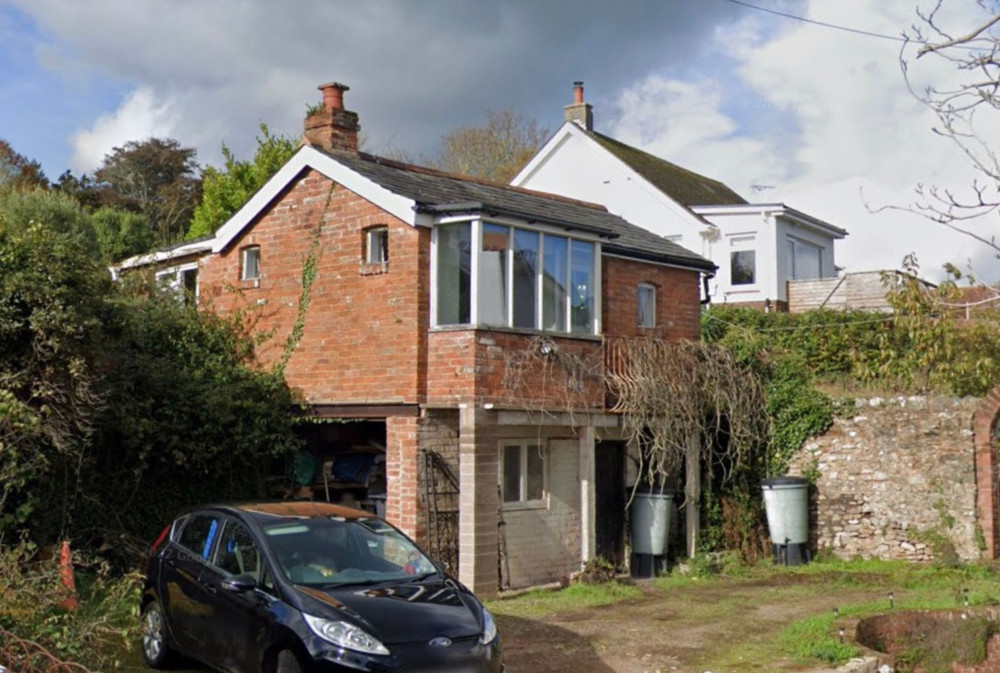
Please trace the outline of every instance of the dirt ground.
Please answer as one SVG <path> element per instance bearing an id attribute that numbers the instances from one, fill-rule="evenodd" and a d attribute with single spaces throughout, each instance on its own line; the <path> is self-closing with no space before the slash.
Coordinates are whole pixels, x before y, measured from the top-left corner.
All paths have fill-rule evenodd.
<path id="1" fill-rule="evenodd" d="M 833 610 L 834 606 L 874 600 L 873 590 L 848 589 L 817 581 L 817 577 L 790 577 L 780 582 L 714 582 L 708 586 L 689 586 L 668 590 L 655 589 L 651 584 L 640 584 L 643 597 L 608 606 L 554 615 L 541 619 L 499 616 L 498 621 L 504 641 L 507 670 L 513 673 L 704 673 L 732 673 L 762 671 L 796 671 L 817 670 L 815 663 L 811 666 L 781 659 L 781 654 L 764 645 L 791 622 L 807 616 Z"/>
<path id="2" fill-rule="evenodd" d="M 641 596 L 611 605 L 563 612 L 535 618 L 506 615 L 502 600 L 494 609 L 503 640 L 508 673 L 719 673 L 820 671 L 822 667 L 784 660 L 768 643 L 789 623 L 806 616 L 832 611 L 833 607 L 877 599 L 876 589 L 845 586 L 818 575 L 792 575 L 784 577 L 770 577 L 765 581 L 714 579 L 704 584 L 694 582 L 670 589 L 657 588 L 650 582 L 638 582 Z M 135 649 L 121 671 L 147 671 Z M 206 668 L 175 669 L 175 673 L 206 673 Z"/>

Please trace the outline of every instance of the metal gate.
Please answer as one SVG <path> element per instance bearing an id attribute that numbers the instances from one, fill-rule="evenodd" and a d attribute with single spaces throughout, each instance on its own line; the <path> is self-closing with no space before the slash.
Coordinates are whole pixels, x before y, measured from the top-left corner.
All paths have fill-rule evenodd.
<path id="1" fill-rule="evenodd" d="M 436 560 L 444 564 L 451 575 L 458 575 L 459 482 L 451 468 L 441 455 L 433 451 L 425 451 L 426 522 L 429 551 Z"/>

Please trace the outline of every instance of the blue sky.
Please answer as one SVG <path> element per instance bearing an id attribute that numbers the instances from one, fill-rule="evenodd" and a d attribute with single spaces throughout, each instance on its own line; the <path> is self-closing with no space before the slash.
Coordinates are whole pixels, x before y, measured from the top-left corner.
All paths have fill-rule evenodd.
<path id="1" fill-rule="evenodd" d="M 366 0 L 211 0 L 0 0 L 0 136 L 22 154 L 40 161 L 51 180 L 67 169 L 91 172 L 114 146 L 155 135 L 196 147 L 201 164 L 218 163 L 223 141 L 239 156 L 250 155 L 261 120 L 278 133 L 298 137 L 306 104 L 318 100 L 317 85 L 334 79 L 350 85 L 346 106 L 358 112 L 369 151 L 399 149 L 428 154 L 448 129 L 482 121 L 488 108 L 512 108 L 554 130 L 560 123 L 574 80 L 584 79 L 598 130 L 725 182 L 751 200 L 785 203 L 850 230 L 851 236 L 838 247 L 838 263 L 854 270 L 896 267 L 907 252 L 916 251 L 927 271 L 973 259 L 983 277 L 1000 277 L 996 262 L 983 249 L 903 211 L 872 213 L 866 205 L 907 205 L 918 182 L 963 186 L 971 180 L 966 158 L 930 130 L 936 120 L 907 92 L 899 68 L 899 44 L 778 17 L 725 0 L 588 0 L 564 1 Z M 916 20 L 913 4 L 902 0 L 756 0 L 761 6 L 826 22 L 897 36 Z M 983 17 L 970 0 L 945 0 L 945 17 L 958 34 Z M 954 68 L 921 60 L 917 79 L 937 83 L 954 79 Z M 980 225 L 992 233 L 995 220 Z"/>

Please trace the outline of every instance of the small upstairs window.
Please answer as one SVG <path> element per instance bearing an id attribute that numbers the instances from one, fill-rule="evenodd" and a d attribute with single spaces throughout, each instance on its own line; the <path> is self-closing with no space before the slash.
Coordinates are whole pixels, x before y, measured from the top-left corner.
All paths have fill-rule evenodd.
<path id="1" fill-rule="evenodd" d="M 241 249 L 241 272 L 240 279 L 243 281 L 260 281 L 260 246 L 250 246 Z"/>
<path id="2" fill-rule="evenodd" d="M 368 264 L 386 264 L 389 260 L 389 253 L 388 240 L 389 236 L 388 227 L 384 226 L 378 226 L 366 230 L 365 241 L 364 261 Z"/>
<path id="3" fill-rule="evenodd" d="M 637 323 L 639 327 L 646 328 L 651 328 L 656 326 L 656 286 L 646 283 L 642 283 L 638 285 L 637 294 L 638 312 Z"/>

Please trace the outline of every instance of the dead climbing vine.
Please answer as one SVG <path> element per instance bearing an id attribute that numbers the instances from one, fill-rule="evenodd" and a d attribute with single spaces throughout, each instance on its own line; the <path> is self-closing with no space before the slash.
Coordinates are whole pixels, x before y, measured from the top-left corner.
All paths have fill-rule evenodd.
<path id="1" fill-rule="evenodd" d="M 600 345 L 569 347 L 546 337 L 534 337 L 521 349 L 508 349 L 505 355 L 504 386 L 508 403 L 544 417 L 556 410 L 571 414 L 606 410 L 620 414 L 626 441 L 638 448 L 639 481 L 652 485 L 663 485 L 675 478 L 684 459 L 695 449 L 703 462 L 718 469 L 724 478 L 769 445 L 772 432 L 765 391 L 758 377 L 723 346 L 689 341 L 670 341 L 655 338 L 606 337 Z"/>
<path id="2" fill-rule="evenodd" d="M 630 443 L 639 447 L 639 480 L 651 485 L 667 484 L 676 475 L 684 459 L 696 451 L 702 461 L 718 470 L 725 480 L 737 469 L 760 454 L 768 446 L 772 433 L 765 392 L 760 380 L 750 369 L 738 362 L 732 352 L 721 346 L 701 342 L 638 338 L 610 338 L 605 341 L 604 380 L 614 404 L 612 410 L 621 414 L 623 428 Z"/>

